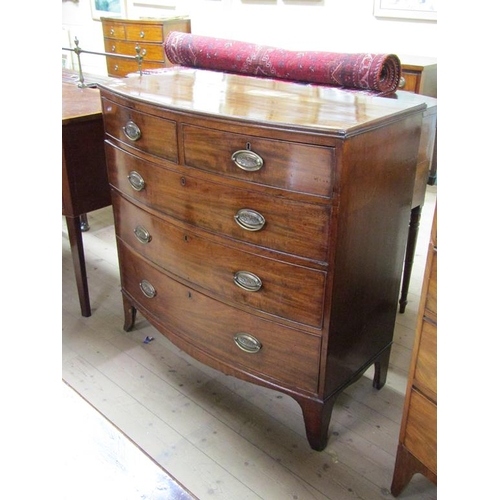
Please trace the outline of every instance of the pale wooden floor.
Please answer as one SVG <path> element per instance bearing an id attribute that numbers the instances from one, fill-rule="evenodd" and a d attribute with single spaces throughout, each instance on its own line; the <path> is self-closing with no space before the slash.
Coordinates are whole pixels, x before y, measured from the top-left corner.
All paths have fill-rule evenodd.
<path id="1" fill-rule="evenodd" d="M 153 328 L 139 314 L 134 331 L 127 333 L 122 330 L 123 320 L 112 212 L 107 208 L 89 214 L 91 229 L 84 237 L 92 310 L 91 318 L 83 318 L 80 313 L 65 222 L 62 226 L 62 306 L 62 376 L 65 381 L 120 429 L 134 442 L 200 499 L 234 500 L 383 499 L 391 498 L 390 489 L 397 445 L 426 253 L 437 188 L 429 186 L 423 213 L 407 309 L 404 315 L 398 315 L 387 385 L 379 392 L 371 387 L 371 370 L 340 397 L 335 406 L 330 426 L 331 438 L 324 452 L 313 452 L 307 444 L 300 407 L 292 399 L 279 393 L 225 376 L 200 364 L 181 352 Z M 436 486 L 417 474 L 399 498 L 429 500 L 437 498 Z M 147 335 L 155 338 L 148 344 L 142 342 Z"/>
<path id="2" fill-rule="evenodd" d="M 59 431 L 62 443 L 62 466 L 59 472 L 62 494 L 59 500 L 132 500 L 136 499 L 149 500 L 194 500 L 190 493 L 182 491 L 179 486 L 165 471 L 68 385 L 62 383 L 62 425 Z"/>

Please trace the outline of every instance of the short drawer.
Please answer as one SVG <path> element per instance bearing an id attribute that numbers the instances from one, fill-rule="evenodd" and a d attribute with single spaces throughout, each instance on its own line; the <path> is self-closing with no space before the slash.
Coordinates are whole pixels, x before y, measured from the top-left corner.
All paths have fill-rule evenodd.
<path id="1" fill-rule="evenodd" d="M 399 89 L 402 90 L 415 93 L 418 91 L 418 85 L 420 77 L 420 74 L 410 72 L 402 71 L 401 77 L 399 85 Z"/>
<path id="2" fill-rule="evenodd" d="M 335 164 L 335 148 L 307 145 L 298 143 L 259 138 L 246 135 L 226 132 L 212 129 L 185 125 L 182 129 L 185 161 L 186 165 L 226 175 L 247 181 L 331 198 L 333 194 Z"/>
<path id="3" fill-rule="evenodd" d="M 136 251 L 169 272 L 197 285 L 228 301 L 251 307 L 274 316 L 320 328 L 322 324 L 325 287 L 325 272 L 291 264 L 245 252 L 211 240 L 184 225 L 172 224 L 141 209 L 123 198 L 113 190 L 113 204 L 115 212 L 116 228 L 117 235 Z"/>
<path id="4" fill-rule="evenodd" d="M 422 395 L 417 390 L 412 389 L 410 397 L 408 414 L 404 440 L 404 444 L 411 453 L 435 473 L 437 473 L 437 406 Z"/>
<path id="5" fill-rule="evenodd" d="M 126 39 L 130 41 L 134 41 L 141 42 L 139 41 L 152 42 L 163 42 L 164 39 L 163 34 L 163 25 L 148 25 L 137 23 L 139 24 L 127 24 L 126 29 Z"/>
<path id="6" fill-rule="evenodd" d="M 106 152 L 109 182 L 118 190 L 130 197 L 169 216 L 217 234 L 270 249 L 319 261 L 326 261 L 329 230 L 330 205 L 296 202 L 289 199 L 271 196 L 246 189 L 229 186 L 223 183 L 205 181 L 193 176 L 184 175 L 139 158 L 107 143 Z"/>
<path id="7" fill-rule="evenodd" d="M 113 54 L 119 54 L 133 56 L 137 55 L 136 47 L 139 46 L 141 50 L 141 54 L 143 55 L 143 62 L 152 61 L 163 62 L 165 57 L 164 48 L 160 45 L 143 43 L 145 44 L 139 44 L 134 42 L 130 42 L 111 40 L 105 40 L 105 52 Z M 134 62 L 137 72 L 137 62 Z M 118 59 L 118 61 L 125 61 L 125 59 Z"/>
<path id="8" fill-rule="evenodd" d="M 125 25 L 119 21 L 115 21 L 111 22 L 104 21 L 102 22 L 103 36 L 106 38 L 121 39 L 125 39 L 126 35 L 125 29 Z"/>
<path id="9" fill-rule="evenodd" d="M 122 106 L 103 98 L 102 101 L 102 106 L 105 128 L 107 133 L 128 146 L 168 160 L 175 163 L 178 161 L 176 123 L 162 118 L 147 114 Z"/>
<path id="10" fill-rule="evenodd" d="M 151 315 L 164 326 L 166 330 L 182 338 L 204 353 L 231 366 L 254 374 L 268 380 L 274 380 L 289 386 L 316 393 L 318 386 L 318 380 L 321 338 L 314 336 L 261 319 L 212 299 L 187 287 L 168 277 L 118 240 L 118 247 L 123 288 L 139 306 L 147 317 Z"/>
<path id="11" fill-rule="evenodd" d="M 118 57 L 108 56 L 106 59 L 107 68 L 109 76 L 121 77 L 125 77 L 133 73 L 139 73 L 139 66 L 137 60 L 130 60 Z M 165 67 L 165 63 L 161 62 L 152 62 L 143 60 L 141 68 L 143 71 L 152 69 L 156 69 Z"/>

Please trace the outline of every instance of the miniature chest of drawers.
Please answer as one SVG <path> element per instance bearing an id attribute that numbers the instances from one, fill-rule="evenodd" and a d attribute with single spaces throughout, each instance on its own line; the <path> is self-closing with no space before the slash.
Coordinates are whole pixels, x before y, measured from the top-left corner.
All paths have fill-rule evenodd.
<path id="1" fill-rule="evenodd" d="M 302 408 L 310 447 L 321 451 L 327 444 L 329 423 L 335 399 L 345 387 L 359 378 L 370 365 L 375 365 L 374 386 L 383 387 L 388 367 L 422 122 L 426 105 L 415 96 L 405 100 L 374 98 L 328 88 L 185 68 L 173 68 L 160 75 L 135 76 L 100 86 L 105 127 L 108 174 L 112 190 L 126 330 L 133 327 L 137 310 L 179 348 L 202 362 L 225 373 L 289 394 Z"/>
<path id="2" fill-rule="evenodd" d="M 142 70 L 160 68 L 172 66 L 165 55 L 163 43 L 170 31 L 191 32 L 191 23 L 189 19 L 185 18 L 159 19 L 146 19 L 136 20 L 109 18 L 101 18 L 105 50 L 107 54 L 137 56 L 136 46 L 139 46 L 143 57 Z M 138 63 L 134 60 L 107 55 L 106 60 L 108 76 L 121 77 L 138 71 Z"/>

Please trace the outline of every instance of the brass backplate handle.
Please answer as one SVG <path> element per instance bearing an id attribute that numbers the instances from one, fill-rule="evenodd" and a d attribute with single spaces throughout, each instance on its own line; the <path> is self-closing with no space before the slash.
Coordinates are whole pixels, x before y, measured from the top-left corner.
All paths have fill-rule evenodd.
<path id="1" fill-rule="evenodd" d="M 260 170 L 264 164 L 264 160 L 256 153 L 252 151 L 248 150 L 238 150 L 233 153 L 231 157 L 232 160 L 240 169 L 251 172 Z"/>
<path id="2" fill-rule="evenodd" d="M 260 278 L 256 275 L 250 272 L 246 271 L 239 271 L 234 274 L 233 279 L 234 283 L 238 286 L 244 290 L 251 292 L 255 292 L 260 290 L 262 286 L 262 282 Z"/>
<path id="3" fill-rule="evenodd" d="M 128 139 L 135 142 L 136 141 L 141 138 L 141 131 L 138 125 L 131 120 L 128 120 L 126 124 L 123 128 L 124 133 Z"/>
<path id="4" fill-rule="evenodd" d="M 156 291 L 154 287 L 148 280 L 144 279 L 139 283 L 139 286 L 144 295 L 148 298 L 154 298 L 156 295 Z"/>
<path id="5" fill-rule="evenodd" d="M 139 173 L 135 171 L 132 171 L 128 174 L 127 178 L 130 184 L 134 190 L 138 191 L 142 191 L 145 187 L 145 182 L 143 178 Z"/>
<path id="6" fill-rule="evenodd" d="M 258 231 L 262 229 L 265 225 L 266 221 L 263 215 L 256 211 L 251 209 L 240 209 L 234 217 L 237 224 L 244 229 L 248 231 Z"/>
<path id="7" fill-rule="evenodd" d="M 142 244 L 146 244 L 150 242 L 152 238 L 151 235 L 147 229 L 140 225 L 139 225 L 134 228 L 134 234 L 140 243 L 141 242 Z"/>
<path id="8" fill-rule="evenodd" d="M 247 333 L 240 332 L 234 335 L 233 339 L 237 346 L 242 350 L 247 353 L 253 354 L 257 353 L 261 350 L 262 346 L 261 342 L 254 336 Z"/>

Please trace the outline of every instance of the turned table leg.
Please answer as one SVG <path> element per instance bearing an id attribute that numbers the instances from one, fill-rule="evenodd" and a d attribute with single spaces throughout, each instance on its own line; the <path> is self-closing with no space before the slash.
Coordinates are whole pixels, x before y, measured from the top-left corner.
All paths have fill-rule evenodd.
<path id="1" fill-rule="evenodd" d="M 66 216 L 66 221 L 67 225 L 74 270 L 76 281 L 82 316 L 87 317 L 91 316 L 90 302 L 87 278 L 85 261 L 83 243 L 81 231 L 81 222 L 79 216 L 74 217 Z"/>
<path id="2" fill-rule="evenodd" d="M 410 220 L 406 251 L 402 284 L 401 291 L 401 296 L 399 301 L 400 307 L 399 312 L 404 313 L 408 301 L 407 299 L 415 252 L 422 210 L 422 206 L 417 206 L 411 210 L 411 216 Z"/>

